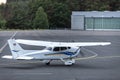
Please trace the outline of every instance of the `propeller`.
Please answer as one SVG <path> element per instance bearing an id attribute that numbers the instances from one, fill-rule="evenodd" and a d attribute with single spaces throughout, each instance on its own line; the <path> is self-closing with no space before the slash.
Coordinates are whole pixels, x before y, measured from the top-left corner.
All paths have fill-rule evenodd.
<path id="1" fill-rule="evenodd" d="M 81 49 L 80 54 L 82 57 L 85 57 L 85 55 L 83 51 Z"/>

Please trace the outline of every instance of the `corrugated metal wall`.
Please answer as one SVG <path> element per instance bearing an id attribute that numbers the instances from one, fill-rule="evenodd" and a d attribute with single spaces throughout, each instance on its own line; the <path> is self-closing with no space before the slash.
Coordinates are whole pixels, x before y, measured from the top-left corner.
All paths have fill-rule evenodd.
<path id="1" fill-rule="evenodd" d="M 104 17 L 86 17 L 85 20 L 85 25 L 86 29 L 120 29 L 120 18 L 108 17 L 110 18 L 106 17 L 108 18 Z"/>

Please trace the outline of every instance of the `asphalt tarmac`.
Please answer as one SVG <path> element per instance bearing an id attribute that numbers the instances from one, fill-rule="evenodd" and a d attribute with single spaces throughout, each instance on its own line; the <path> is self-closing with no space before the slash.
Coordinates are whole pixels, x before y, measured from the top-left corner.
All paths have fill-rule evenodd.
<path id="1" fill-rule="evenodd" d="M 22 61 L 4 59 L 0 58 L 0 80 L 120 80 L 120 32 L 118 31 L 80 31 L 62 30 L 40 30 L 36 31 L 17 31 L 17 33 L 14 38 L 19 39 L 27 39 L 38 40 L 53 41 L 72 42 L 70 41 L 81 42 L 102 42 L 107 41 L 112 43 L 112 44 L 108 46 L 104 46 L 86 47 L 83 48 L 87 49 L 91 51 L 85 52 L 83 53 L 85 54 L 91 54 L 91 52 L 97 53 L 98 54 L 98 58 L 82 60 L 77 60 L 75 64 L 72 66 L 65 66 L 63 62 L 59 61 L 53 61 L 50 66 L 48 66 L 43 63 L 39 61 L 26 61 L 20 60 Z M 1 49 L 0 57 L 4 55 L 9 55 L 11 54 L 8 46 L 9 45 L 5 46 L 6 41 L 13 35 L 15 31 L 0 31 L 0 51 Z M 24 49 L 41 49 L 44 47 L 37 47 L 33 46 L 21 45 Z"/>

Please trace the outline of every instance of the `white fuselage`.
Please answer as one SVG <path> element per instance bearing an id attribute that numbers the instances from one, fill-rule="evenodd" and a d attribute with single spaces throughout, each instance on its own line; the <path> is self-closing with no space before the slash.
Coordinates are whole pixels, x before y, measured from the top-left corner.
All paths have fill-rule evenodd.
<path id="1" fill-rule="evenodd" d="M 34 57 L 34 59 L 42 59 L 40 60 L 44 59 L 48 59 L 51 60 L 58 59 L 71 58 L 77 56 L 80 51 L 79 47 L 48 47 L 42 50 L 29 53 L 24 54 L 21 56 L 25 56 Z"/>

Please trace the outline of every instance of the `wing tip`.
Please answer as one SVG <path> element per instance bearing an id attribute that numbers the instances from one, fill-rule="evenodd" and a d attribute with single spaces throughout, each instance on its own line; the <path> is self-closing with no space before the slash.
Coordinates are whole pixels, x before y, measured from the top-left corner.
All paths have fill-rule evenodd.
<path id="1" fill-rule="evenodd" d="M 102 46 L 109 45 L 111 45 L 111 42 L 106 42 L 102 44 Z"/>

